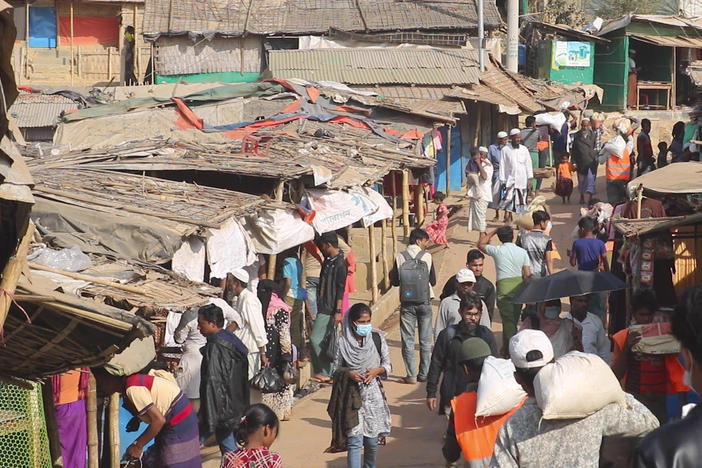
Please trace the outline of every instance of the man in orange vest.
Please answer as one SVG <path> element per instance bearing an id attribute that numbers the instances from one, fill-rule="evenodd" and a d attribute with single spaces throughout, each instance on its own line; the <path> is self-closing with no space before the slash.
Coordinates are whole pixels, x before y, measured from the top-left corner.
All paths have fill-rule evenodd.
<path id="1" fill-rule="evenodd" d="M 634 149 L 634 140 L 632 134 L 638 127 L 638 120 L 634 118 L 620 118 L 614 123 L 613 128 L 616 135 L 605 144 L 601 151 L 600 162 L 606 162 L 606 186 L 608 203 L 615 205 L 619 203 L 627 201 L 627 184 L 631 179 L 632 164 Z"/>
<path id="2" fill-rule="evenodd" d="M 477 402 L 477 389 L 484 361 L 491 353 L 489 345 L 482 338 L 473 337 L 467 339 L 462 343 L 460 357 L 460 365 L 468 380 L 465 392 L 451 401 L 452 409 L 442 451 L 447 462 L 446 466 L 454 466 L 463 452 L 467 468 L 481 468 L 489 465 L 493 452 L 493 448 L 500 428 L 509 417 L 521 407 L 521 403 L 509 412 L 502 415 L 482 417 L 475 417 Z"/>

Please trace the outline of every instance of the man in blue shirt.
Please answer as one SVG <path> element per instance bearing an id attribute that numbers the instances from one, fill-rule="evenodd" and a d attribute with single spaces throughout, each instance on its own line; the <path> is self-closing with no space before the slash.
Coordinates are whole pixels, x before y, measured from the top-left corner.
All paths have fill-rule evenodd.
<path id="1" fill-rule="evenodd" d="M 488 206 L 495 209 L 495 216 L 494 221 L 499 221 L 499 212 L 498 208 L 500 200 L 500 195 L 499 168 L 501 160 L 501 152 L 503 147 L 507 144 L 508 136 L 506 132 L 500 131 L 497 135 L 497 142 L 489 146 L 488 151 L 488 157 L 490 162 L 493 166 L 493 174 L 492 178 L 493 190 L 493 203 Z"/>

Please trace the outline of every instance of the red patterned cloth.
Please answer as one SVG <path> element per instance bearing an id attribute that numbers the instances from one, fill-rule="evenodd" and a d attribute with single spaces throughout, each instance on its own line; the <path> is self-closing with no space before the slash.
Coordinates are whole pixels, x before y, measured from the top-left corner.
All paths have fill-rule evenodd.
<path id="1" fill-rule="evenodd" d="M 231 452 L 226 453 L 223 458 L 221 468 L 282 468 L 282 460 L 279 454 L 271 452 L 265 446 L 251 449 L 241 448 Z"/>

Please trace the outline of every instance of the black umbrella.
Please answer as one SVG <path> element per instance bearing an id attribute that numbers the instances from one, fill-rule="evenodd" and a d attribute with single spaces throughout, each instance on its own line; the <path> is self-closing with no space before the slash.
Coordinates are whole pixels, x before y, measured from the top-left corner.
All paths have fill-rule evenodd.
<path id="1" fill-rule="evenodd" d="M 602 272 L 571 270 L 564 270 L 552 275 L 533 280 L 523 286 L 521 290 L 514 295 L 512 302 L 523 304 L 537 303 L 559 298 L 581 295 L 591 293 L 611 291 L 625 289 L 626 283 L 609 272 Z"/>

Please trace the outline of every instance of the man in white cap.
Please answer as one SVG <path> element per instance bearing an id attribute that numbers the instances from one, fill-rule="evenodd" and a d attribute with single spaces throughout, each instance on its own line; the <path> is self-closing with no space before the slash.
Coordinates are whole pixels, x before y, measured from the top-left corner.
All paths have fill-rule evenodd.
<path id="1" fill-rule="evenodd" d="M 536 376 L 542 368 L 553 362 L 553 347 L 547 335 L 539 330 L 526 329 L 513 336 L 509 343 L 510 357 L 516 369 L 515 377 L 529 396 L 524 405 L 508 419 L 499 431 L 490 467 L 510 467 L 530 466 L 595 468 L 599 466 L 600 452 L 603 436 L 638 437 L 644 435 L 659 426 L 656 417 L 632 396 L 626 393 L 625 404 L 613 403 L 582 419 L 542 419 L 542 411 L 537 404 L 534 383 Z M 592 382 L 592 387 L 597 389 L 597 382 Z"/>
<path id="2" fill-rule="evenodd" d="M 266 346 L 268 342 L 262 312 L 262 306 L 256 294 L 247 289 L 249 274 L 242 268 L 238 268 L 227 274 L 226 288 L 232 292 L 235 297 L 232 305 L 239 313 L 242 324 L 233 332 L 249 350 L 248 358 L 249 364 L 249 380 L 260 370 L 261 365 L 268 366 L 268 361 L 265 354 Z"/>
<path id="3" fill-rule="evenodd" d="M 488 158 L 493 167 L 492 188 L 492 203 L 490 207 L 495 209 L 495 221 L 499 220 L 500 187 L 499 176 L 499 169 L 501 162 L 502 148 L 507 144 L 508 136 L 506 132 L 502 131 L 497 133 L 497 142 L 489 146 L 488 151 Z"/>
<path id="4" fill-rule="evenodd" d="M 494 170 L 492 163 L 488 159 L 489 150 L 485 147 L 481 146 L 477 150 L 473 150 L 470 163 L 467 168 L 469 176 L 473 173 L 478 182 L 470 186 L 468 192 L 468 196 L 470 200 L 470 215 L 471 225 L 469 229 L 476 229 L 480 232 L 486 232 L 486 221 L 488 205 L 492 200 L 492 181 Z"/>
<path id="5" fill-rule="evenodd" d="M 438 338 L 439 333 L 447 327 L 459 323 L 462 319 L 459 311 L 460 303 L 466 296 L 466 294 L 473 291 L 476 282 L 476 278 L 473 271 L 468 268 L 463 268 L 455 274 L 456 290 L 453 294 L 441 300 L 434 328 L 434 339 Z M 481 298 L 481 314 L 480 325 L 490 328 L 491 324 L 490 318 L 486 304 Z"/>
<path id="6" fill-rule="evenodd" d="M 505 188 L 505 195 L 499 206 L 510 213 L 509 220 L 512 218 L 512 213 L 522 213 L 526 208 L 527 202 L 526 198 L 529 181 L 533 178 L 533 170 L 531 157 L 527 148 L 521 144 L 521 133 L 519 129 L 515 128 L 510 131 L 510 135 L 511 143 L 502 148 L 501 162 L 499 170 L 499 178 L 500 182 Z M 505 215 L 505 221 L 507 221 L 507 215 Z"/>

